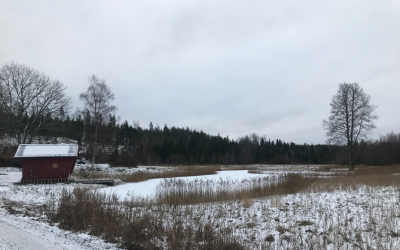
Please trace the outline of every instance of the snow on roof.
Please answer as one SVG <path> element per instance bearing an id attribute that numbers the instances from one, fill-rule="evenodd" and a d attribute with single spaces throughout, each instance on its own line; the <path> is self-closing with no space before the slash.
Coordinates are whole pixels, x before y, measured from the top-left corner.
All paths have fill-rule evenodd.
<path id="1" fill-rule="evenodd" d="M 76 157 L 78 152 L 78 145 L 74 144 L 20 144 L 15 155 L 15 158 L 41 157 Z"/>

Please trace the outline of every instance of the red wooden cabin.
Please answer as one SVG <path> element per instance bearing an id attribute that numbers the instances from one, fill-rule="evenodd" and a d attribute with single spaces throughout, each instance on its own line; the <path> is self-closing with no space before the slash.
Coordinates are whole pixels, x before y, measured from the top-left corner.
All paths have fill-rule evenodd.
<path id="1" fill-rule="evenodd" d="M 78 145 L 72 144 L 21 144 L 18 148 L 14 158 L 21 158 L 23 162 L 22 165 L 22 176 L 21 183 L 46 183 L 67 182 L 73 171 L 78 154 Z"/>

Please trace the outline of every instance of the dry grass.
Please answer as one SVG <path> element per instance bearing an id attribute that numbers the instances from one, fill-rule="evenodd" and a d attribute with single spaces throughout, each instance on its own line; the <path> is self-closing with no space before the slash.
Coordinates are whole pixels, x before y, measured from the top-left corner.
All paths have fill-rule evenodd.
<path id="1" fill-rule="evenodd" d="M 256 227 L 258 222 L 249 219 L 254 217 L 246 212 L 260 202 L 252 199 L 270 196 L 270 206 L 279 209 L 280 214 L 289 216 L 290 213 L 304 213 L 302 217 L 307 218 L 308 210 L 314 203 L 307 198 L 313 192 L 328 192 L 338 190 L 345 190 L 352 192 L 362 186 L 369 186 L 372 193 L 384 185 L 397 187 L 400 182 L 400 165 L 384 166 L 357 166 L 354 172 L 340 172 L 343 166 L 337 166 L 327 170 L 319 169 L 315 172 L 322 176 L 324 171 L 329 172 L 336 171 L 341 173 L 327 175 L 323 178 L 316 178 L 311 175 L 291 174 L 283 175 L 276 179 L 269 179 L 260 177 L 237 183 L 227 180 L 214 181 L 206 180 L 187 181 L 179 179 L 165 179 L 157 191 L 155 200 L 138 200 L 134 198 L 120 202 L 116 196 L 79 189 L 72 191 L 63 191 L 60 197 L 53 197 L 47 206 L 47 213 L 53 222 L 59 222 L 60 227 L 74 231 L 85 231 L 111 242 L 116 242 L 122 247 L 128 249 L 247 249 L 250 242 L 237 238 L 237 231 L 243 229 L 232 224 L 222 224 L 215 222 L 220 218 L 242 218 L 248 215 L 249 221 L 243 224 L 245 233 Z M 294 221 L 290 226 L 280 222 L 280 216 L 269 217 L 271 211 L 264 205 L 260 206 L 266 226 L 278 224 L 274 227 L 281 234 L 279 238 L 273 235 L 267 235 L 262 243 L 257 243 L 260 249 L 283 249 L 300 248 L 300 242 L 310 249 L 326 249 L 329 244 L 336 246 L 340 249 L 351 241 L 361 248 L 373 246 L 367 235 L 372 234 L 382 238 L 379 234 L 388 230 L 387 237 L 397 238 L 400 234 L 397 228 L 398 213 L 385 205 L 366 198 L 353 202 L 365 204 L 359 208 L 364 209 L 360 218 L 364 218 L 369 231 L 364 230 L 352 224 L 347 209 L 342 209 L 340 216 L 333 217 L 329 205 L 319 206 L 318 211 L 322 216 L 319 222 L 324 234 L 317 234 L 317 226 L 315 221 L 305 220 Z M 130 180 L 173 177 L 193 175 L 219 169 L 184 169 L 185 175 L 179 172 L 158 174 L 139 175 Z M 303 193 L 301 201 L 290 204 L 284 198 L 284 194 L 294 194 Z M 389 224 L 389 229 L 381 228 L 378 220 L 383 216 Z M 305 228 L 307 235 L 302 234 L 299 228 Z M 210 207 L 217 207 L 213 211 Z"/>
<path id="2" fill-rule="evenodd" d="M 348 168 L 348 166 L 342 165 L 322 165 L 315 170 L 316 171 L 328 171 L 347 170 Z"/>
<path id="3" fill-rule="evenodd" d="M 158 192 L 155 200 L 139 200 L 135 197 L 121 202 L 115 194 L 106 194 L 96 191 L 90 191 L 86 189 L 77 188 L 72 191 L 63 190 L 59 197 L 51 196 L 47 205 L 47 214 L 53 223 L 58 222 L 60 228 L 75 231 L 83 231 L 102 238 L 107 241 L 117 243 L 122 247 L 128 249 L 157 249 L 156 247 L 163 246 L 169 249 L 246 249 L 237 242 L 234 232 L 230 227 L 224 229 L 215 224 L 210 216 L 207 220 L 196 220 L 196 214 L 206 214 L 207 206 L 202 206 L 203 210 L 196 213 L 188 207 L 183 211 L 176 210 L 180 204 L 193 204 L 225 201 L 234 199 L 241 200 L 241 205 L 248 208 L 252 206 L 254 198 L 277 194 L 291 193 L 308 186 L 301 175 L 288 175 L 273 181 L 257 178 L 242 184 L 243 188 L 227 191 L 222 189 L 215 193 L 214 182 L 198 182 L 188 183 L 178 179 L 166 179 L 161 187 L 162 192 Z M 165 223 L 160 219 L 165 214 L 171 214 L 171 223 Z M 187 223 L 187 216 L 193 221 L 197 221 L 195 224 Z M 233 183 L 229 181 L 221 184 L 229 186 Z M 218 233 L 221 229 L 223 233 Z"/>
<path id="4" fill-rule="evenodd" d="M 248 170 L 248 173 L 251 174 L 261 174 L 264 172 L 262 170 L 256 169 L 252 169 Z"/>
<path id="5" fill-rule="evenodd" d="M 301 179 L 309 184 L 309 185 L 306 191 L 303 186 L 297 186 L 293 183 L 289 184 L 293 187 L 292 193 L 295 193 L 303 191 L 308 192 L 330 192 L 338 190 L 354 189 L 362 185 L 373 186 L 382 186 L 397 185 L 400 181 L 400 165 L 380 166 L 374 166 L 358 165 L 355 167 L 355 171 L 348 171 L 347 166 L 339 165 L 324 165 L 313 171 L 301 174 Z M 248 172 L 257 174 L 261 173 L 260 170 L 249 170 Z M 292 179 L 289 183 L 294 181 Z"/>
<path id="6" fill-rule="evenodd" d="M 282 175 L 275 181 L 262 177 L 252 178 L 246 183 L 235 183 L 231 180 L 222 180 L 218 181 L 210 180 L 200 180 L 190 181 L 179 179 L 173 179 L 173 177 L 196 176 L 214 174 L 222 168 L 219 166 L 203 167 L 180 167 L 173 171 L 158 173 L 139 172 L 130 174 L 120 174 L 112 175 L 99 172 L 92 172 L 91 178 L 116 178 L 126 182 L 139 182 L 151 179 L 160 178 L 164 179 L 161 183 L 157 196 L 157 202 L 161 203 L 178 205 L 183 204 L 195 204 L 207 202 L 212 202 L 232 200 L 246 200 L 268 196 L 290 194 L 308 190 L 308 191 L 317 192 L 325 191 L 330 192 L 334 190 L 348 188 L 354 188 L 361 185 L 372 185 L 376 186 L 391 185 L 400 181 L 400 165 L 384 166 L 372 166 L 358 165 L 354 172 L 345 171 L 346 166 L 336 165 L 327 165 L 319 168 L 313 171 L 309 171 L 304 174 L 292 174 Z M 260 170 L 255 167 L 247 171 L 250 173 L 260 173 Z M 244 187 L 233 190 L 230 187 L 239 185 Z M 236 170 L 247 168 L 242 166 L 238 169 L 235 167 L 229 168 Z M 215 191 L 215 186 L 219 187 Z"/>
<path id="7" fill-rule="evenodd" d="M 21 208 L 24 206 L 19 202 L 17 202 L 6 199 L 3 198 L 4 206 L 5 209 L 11 214 L 22 214 L 23 212 L 22 213 Z"/>
<path id="8" fill-rule="evenodd" d="M 357 188 L 362 185 L 373 186 L 382 186 L 397 185 L 400 181 L 400 165 L 380 166 L 372 166 L 358 165 L 353 173 L 348 171 L 343 174 L 336 176 L 331 176 L 330 178 L 316 179 L 313 180 L 313 185 L 311 190 L 314 192 L 320 192 L 324 191 L 329 192 L 340 189 L 344 190 L 349 189 L 353 189 Z"/>
<path id="9" fill-rule="evenodd" d="M 131 183 L 146 181 L 146 180 L 160 178 L 167 178 L 180 177 L 191 176 L 210 175 L 215 174 L 222 168 L 218 166 L 201 167 L 187 166 L 181 166 L 172 171 L 156 173 L 146 172 L 139 171 L 135 173 L 125 173 L 115 174 L 105 173 L 98 171 L 92 171 L 90 175 L 90 179 L 103 179 L 110 178 L 119 179 L 124 182 Z M 80 174 L 74 172 L 73 175 L 76 178 L 81 178 Z"/>
<path id="10" fill-rule="evenodd" d="M 229 180 L 218 180 L 198 179 L 194 180 L 172 179 L 164 179 L 159 185 L 156 191 L 156 199 L 157 203 L 173 205 L 194 204 L 235 200 L 245 200 L 270 196 L 297 193 L 310 187 L 314 181 L 312 178 L 306 178 L 299 174 L 289 174 L 283 175 L 276 179 L 272 179 L 267 177 L 262 177 L 247 179 L 241 181 Z"/>
<path id="11" fill-rule="evenodd" d="M 67 221 L 73 225 L 82 225 L 80 221 L 74 222 L 84 216 L 91 224 L 82 230 L 101 237 L 109 241 L 116 242 L 123 248 L 128 249 L 281 249 L 398 249 L 400 232 L 398 226 L 400 211 L 398 207 L 379 199 L 382 193 L 377 192 L 381 187 L 372 187 L 369 192 L 361 191 L 363 195 L 354 200 L 353 196 L 359 192 L 350 192 L 344 196 L 334 196 L 336 205 L 332 207 L 332 202 L 328 199 L 321 203 L 317 200 L 325 195 L 315 196 L 305 193 L 294 197 L 274 196 L 269 199 L 262 199 L 255 202 L 248 208 L 241 202 L 206 203 L 195 205 L 180 206 L 160 205 L 150 205 L 143 207 L 136 207 L 127 201 L 122 204 L 115 204 L 105 196 L 80 194 L 83 190 L 76 190 L 65 193 L 61 196 L 73 212 L 83 214 L 71 217 L 67 210 L 56 210 L 67 216 Z M 386 198 L 391 196 L 398 186 L 389 189 Z M 63 222 L 62 217 L 58 217 L 59 222 Z M 114 230 L 116 224 L 120 230 Z M 105 208 L 98 208 L 100 203 Z M 230 223 L 234 219 L 238 223 Z"/>
<path id="12" fill-rule="evenodd" d="M 169 212 L 169 206 L 159 206 L 155 208 L 150 205 L 143 207 L 136 207 L 136 201 L 126 200 L 121 203 L 115 195 L 109 195 L 98 192 L 89 192 L 85 189 L 77 188 L 72 191 L 63 190 L 60 196 L 56 199 L 50 199 L 47 205 L 47 216 L 54 222 L 58 222 L 60 228 L 80 232 L 88 232 L 92 235 L 98 236 L 109 242 L 118 243 L 120 247 L 127 249 L 160 249 L 156 246 L 164 245 L 170 249 L 222 249 L 241 250 L 245 248 L 235 241 L 233 233 L 222 235 L 216 233 L 213 226 L 210 221 L 205 221 L 195 226 L 186 223 L 178 217 L 174 218 L 171 223 L 166 224 L 160 219 L 163 214 Z"/>

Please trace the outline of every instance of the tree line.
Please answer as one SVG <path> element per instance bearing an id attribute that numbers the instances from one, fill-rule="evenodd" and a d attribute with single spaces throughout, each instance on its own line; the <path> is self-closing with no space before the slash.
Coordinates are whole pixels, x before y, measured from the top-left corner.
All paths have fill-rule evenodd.
<path id="1" fill-rule="evenodd" d="M 108 122 L 97 125 L 87 114 L 78 114 L 71 118 L 68 114 L 65 119 L 52 122 L 59 124 L 52 129 L 45 130 L 37 135 L 45 140 L 50 140 L 54 138 L 67 138 L 77 141 L 82 149 L 82 156 L 91 159 L 94 151 L 94 143 L 97 129 L 97 162 L 111 162 L 122 165 L 151 164 L 313 164 L 334 163 L 335 157 L 339 152 L 340 147 L 333 145 L 315 145 L 288 143 L 278 139 L 272 140 L 254 133 L 235 140 L 217 135 L 210 135 L 202 131 L 193 130 L 188 128 L 169 127 L 165 125 L 161 128 L 150 123 L 148 128 L 142 128 L 136 123 L 130 124 L 126 121 L 118 123 L 115 115 L 109 115 Z"/>
<path id="2" fill-rule="evenodd" d="M 0 69 L 0 138 L 5 136 L 15 138 L 18 144 L 35 142 L 42 139 L 47 142 L 58 143 L 60 137 L 78 141 L 83 156 L 98 162 L 111 162 L 116 165 L 157 164 L 330 164 L 348 164 L 351 171 L 354 164 L 377 164 L 382 165 L 400 163 L 399 152 L 399 134 L 390 133 L 376 141 L 367 140 L 367 135 L 375 126 L 373 122 L 377 117 L 374 112 L 376 106 L 370 104 L 370 97 L 356 83 L 350 84 L 344 83 L 339 85 L 338 93 L 332 97 L 330 118 L 322 123 L 327 131 L 328 144 L 313 145 L 284 142 L 279 139 L 273 140 L 253 133 L 235 140 L 217 135 L 211 135 L 193 129 L 153 125 L 151 122 L 148 128 L 141 128 L 138 123 L 129 124 L 126 120 L 121 123 L 116 119 L 115 112 L 118 108 L 113 105 L 114 95 L 104 79 L 100 79 L 94 75 L 88 78 L 89 86 L 86 92 L 79 94 L 84 107 L 71 115 L 71 98 L 65 95 L 65 87 L 60 81 L 52 79 L 46 75 L 24 65 L 9 62 Z"/>
<path id="3" fill-rule="evenodd" d="M 140 164 L 154 165 L 159 164 L 180 164 L 184 165 L 197 164 L 344 164 L 348 164 L 347 145 L 343 146 L 323 144 L 298 144 L 291 142 L 285 142 L 279 139 L 272 140 L 254 133 L 239 138 L 235 140 L 217 135 L 211 135 L 204 132 L 185 128 L 172 127 L 149 124 L 148 128 L 141 128 L 137 122 L 130 124 L 126 121 L 118 123 L 115 115 L 109 115 L 108 123 L 98 125 L 98 145 L 97 162 L 108 162 L 116 165 L 133 166 Z M 354 164 L 383 165 L 400 164 L 400 134 L 390 133 L 375 140 L 363 140 L 354 146 Z M 82 156 L 91 160 L 94 150 L 93 143 L 96 132 L 96 126 L 92 119 L 82 114 L 75 114 L 72 119 L 68 114 L 65 120 L 52 122 L 60 124 L 53 129 L 44 131 L 39 136 L 46 140 L 54 138 L 67 138 L 77 141 L 82 149 Z"/>

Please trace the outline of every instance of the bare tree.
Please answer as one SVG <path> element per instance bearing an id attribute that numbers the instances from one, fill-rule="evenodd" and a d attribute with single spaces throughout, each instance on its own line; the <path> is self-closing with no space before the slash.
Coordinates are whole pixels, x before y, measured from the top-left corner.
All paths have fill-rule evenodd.
<path id="1" fill-rule="evenodd" d="M 327 144 L 347 145 L 348 152 L 349 170 L 354 170 L 353 161 L 354 148 L 359 139 L 366 139 L 367 135 L 375 128 L 374 120 L 378 119 L 378 116 L 374 113 L 377 106 L 370 104 L 370 96 L 366 94 L 362 88 L 356 83 L 341 83 L 339 87 L 337 94 L 333 96 L 332 100 L 330 104 L 331 108 L 329 119 L 323 121 L 323 126 L 327 131 Z"/>
<path id="2" fill-rule="evenodd" d="M 0 129 L 4 129 L 8 133 L 16 136 L 19 144 L 23 143 L 32 142 L 33 138 L 41 131 L 47 128 L 51 119 L 59 118 L 69 111 L 71 107 L 71 98 L 66 96 L 64 92 L 66 88 L 59 80 L 54 80 L 44 74 L 26 66 L 21 64 L 17 64 L 12 62 L 4 65 L 0 70 L 0 107 L 2 115 L 2 121 L 0 125 Z"/>
<path id="3" fill-rule="evenodd" d="M 104 79 L 99 79 L 97 76 L 93 75 L 87 78 L 90 85 L 85 93 L 80 94 L 80 98 L 84 103 L 84 108 L 83 112 L 86 116 L 90 118 L 92 123 L 95 125 L 96 129 L 94 141 L 93 150 L 92 167 L 95 162 L 95 157 L 97 149 L 97 142 L 98 126 L 101 124 L 107 125 L 110 114 L 116 111 L 118 108 L 110 103 L 115 99 L 114 93 L 111 92 L 111 90 Z"/>
<path id="4" fill-rule="evenodd" d="M 0 140 L 6 133 L 6 132 L 9 128 L 9 126 L 7 124 L 8 120 L 8 116 L 5 113 L 4 107 L 2 103 L 0 103 Z"/>

